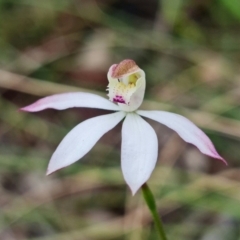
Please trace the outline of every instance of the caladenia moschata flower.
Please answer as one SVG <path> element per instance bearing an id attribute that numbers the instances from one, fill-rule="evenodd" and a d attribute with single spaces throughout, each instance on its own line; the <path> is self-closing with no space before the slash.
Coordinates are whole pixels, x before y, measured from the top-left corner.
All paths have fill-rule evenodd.
<path id="1" fill-rule="evenodd" d="M 218 154 L 209 138 L 199 128 L 186 118 L 180 115 L 163 111 L 149 111 L 137 110 L 143 101 L 146 83 L 145 74 L 143 70 L 139 68 L 133 60 L 125 60 L 117 64 L 112 65 L 109 70 L 107 75 L 109 83 L 107 88 L 109 100 L 97 95 L 89 93 L 69 93 L 59 94 L 43 98 L 30 105 L 23 108 L 20 110 L 31 112 L 35 112 L 50 108 L 60 110 L 75 107 L 85 107 L 103 109 L 117 112 L 99 116 L 86 120 L 79 124 L 68 133 L 59 145 L 53 154 L 49 163 L 47 174 L 50 174 L 77 161 L 87 154 L 100 138 L 107 132 L 116 126 L 120 121 L 124 119 L 122 130 L 121 161 L 121 166 L 124 178 L 126 182 L 129 186 L 133 195 L 148 180 L 156 164 L 158 155 L 158 141 L 156 133 L 153 129 L 142 117 L 150 118 L 176 131 L 183 140 L 194 145 L 203 153 L 211 157 L 222 160 L 227 165 L 226 161 Z"/>

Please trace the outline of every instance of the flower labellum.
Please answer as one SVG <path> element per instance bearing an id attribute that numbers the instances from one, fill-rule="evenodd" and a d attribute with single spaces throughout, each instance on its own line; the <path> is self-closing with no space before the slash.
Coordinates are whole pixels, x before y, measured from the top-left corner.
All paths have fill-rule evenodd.
<path id="1" fill-rule="evenodd" d="M 203 131 L 190 121 L 184 117 L 180 115 L 163 111 L 149 111 L 137 110 L 143 101 L 146 84 L 145 74 L 143 70 L 139 68 L 133 60 L 128 59 L 116 64 L 112 65 L 109 70 L 107 75 L 109 83 L 107 88 L 109 100 L 94 94 L 88 93 L 69 93 L 59 94 L 43 98 L 28 106 L 21 109 L 22 111 L 35 112 L 50 108 L 60 110 L 62 110 L 73 107 L 85 107 L 109 110 L 117 112 L 96 117 L 86 120 L 79 124 L 66 135 L 53 154 L 49 163 L 47 174 L 50 174 L 77 161 L 87 154 L 101 137 L 107 132 L 116 126 L 120 121 L 124 119 L 122 130 L 121 165 L 123 176 L 126 182 L 134 195 L 137 191 L 149 178 L 156 165 L 158 152 L 158 140 L 154 130 L 142 117 L 150 118 L 168 127 L 177 132 L 180 137 L 185 141 L 196 146 L 202 153 L 227 163 L 217 152 L 211 141 Z"/>
<path id="2" fill-rule="evenodd" d="M 110 100 L 118 104 L 121 110 L 128 112 L 134 111 L 139 108 L 143 100 L 144 96 L 146 83 L 144 71 L 139 68 L 133 60 L 127 59 L 118 64 L 112 65 L 109 70 L 108 75 L 109 84 L 107 89 L 109 92 L 108 96 Z"/>

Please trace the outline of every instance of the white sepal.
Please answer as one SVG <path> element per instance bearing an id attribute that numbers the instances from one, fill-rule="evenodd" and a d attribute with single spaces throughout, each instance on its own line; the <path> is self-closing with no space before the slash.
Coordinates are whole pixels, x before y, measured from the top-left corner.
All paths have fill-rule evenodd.
<path id="1" fill-rule="evenodd" d="M 47 175 L 53 172 L 69 165 L 75 162 L 81 158 L 92 149 L 92 148 L 96 143 L 103 135 L 114 127 L 123 119 L 126 114 L 123 112 L 119 112 L 96 117 L 87 120 L 79 124 L 74 128 L 66 135 L 53 154 L 48 166 Z"/>
<path id="2" fill-rule="evenodd" d="M 124 121 L 122 131 L 122 136 L 121 159 L 121 165 L 124 178 L 126 182 L 131 189 L 133 196 L 137 191 L 149 178 L 156 164 L 158 151 L 158 142 L 156 134 L 152 127 L 143 119 L 138 115 L 134 113 L 128 113 Z"/>
<path id="3" fill-rule="evenodd" d="M 178 133 L 181 138 L 185 141 L 194 145 L 203 153 L 214 158 L 216 158 L 222 160 L 227 166 L 227 163 L 217 152 L 213 144 L 206 134 L 188 119 L 180 115 L 173 113 L 162 111 L 144 111 L 140 110 L 136 112 L 142 116 L 152 119 L 159 122 L 160 123 L 165 125 Z"/>
<path id="4" fill-rule="evenodd" d="M 50 108 L 59 110 L 63 110 L 68 108 L 79 107 L 97 108 L 102 109 L 117 111 L 119 110 L 119 107 L 108 100 L 100 96 L 94 94 L 81 92 L 77 92 L 75 93 L 68 93 L 58 94 L 46 97 L 41 99 L 30 105 L 20 109 L 21 111 L 35 112 Z"/>

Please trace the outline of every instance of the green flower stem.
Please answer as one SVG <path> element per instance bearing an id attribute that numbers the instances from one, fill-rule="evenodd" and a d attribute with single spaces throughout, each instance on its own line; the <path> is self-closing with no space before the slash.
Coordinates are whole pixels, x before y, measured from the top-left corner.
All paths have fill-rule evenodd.
<path id="1" fill-rule="evenodd" d="M 158 213 L 154 197 L 150 189 L 146 183 L 141 186 L 143 187 L 141 187 L 144 198 L 148 206 L 149 210 L 150 210 L 154 221 L 160 238 L 162 240 L 167 240 L 167 238 L 165 232 L 163 228 L 163 225 L 160 217 Z"/>

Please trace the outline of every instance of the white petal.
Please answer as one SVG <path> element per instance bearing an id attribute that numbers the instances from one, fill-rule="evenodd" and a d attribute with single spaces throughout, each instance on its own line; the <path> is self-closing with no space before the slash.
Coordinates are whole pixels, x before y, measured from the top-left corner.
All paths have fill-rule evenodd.
<path id="1" fill-rule="evenodd" d="M 71 130 L 65 137 L 59 145 L 53 155 L 51 159 L 48 167 L 47 174 L 49 174 L 59 169 L 67 166 L 75 162 L 81 158 L 87 153 L 88 153 L 91 149 L 96 143 L 103 135 L 114 127 L 124 118 L 125 114 L 124 112 L 119 112 L 96 117 L 87 120 L 81 123 Z"/>
<path id="2" fill-rule="evenodd" d="M 214 146 L 211 141 L 205 133 L 189 120 L 186 118 L 180 115 L 163 111 L 142 111 L 140 110 L 136 112 L 143 116 L 154 120 L 165 125 L 178 133 L 181 138 L 187 142 L 192 144 L 196 146 L 201 152 L 214 158 L 215 158 L 222 160 L 226 165 L 227 163 L 217 152 Z"/>
<path id="3" fill-rule="evenodd" d="M 125 180 L 131 189 L 133 196 L 137 191 L 149 178 L 156 164 L 158 151 L 158 142 L 156 134 L 152 127 L 143 119 L 135 113 L 129 113 L 124 121 L 122 131 L 122 138 L 121 159 L 121 163 L 123 175 Z"/>
<path id="4" fill-rule="evenodd" d="M 94 94 L 88 93 L 79 92 L 75 93 L 68 93 L 58 94 L 46 97 L 41 99 L 30 105 L 20 109 L 21 111 L 35 112 L 50 108 L 61 110 L 69 108 L 77 107 L 81 107 L 96 108 L 110 110 L 119 110 L 119 107 L 115 104 L 114 104 L 110 101 L 100 96 Z"/>

